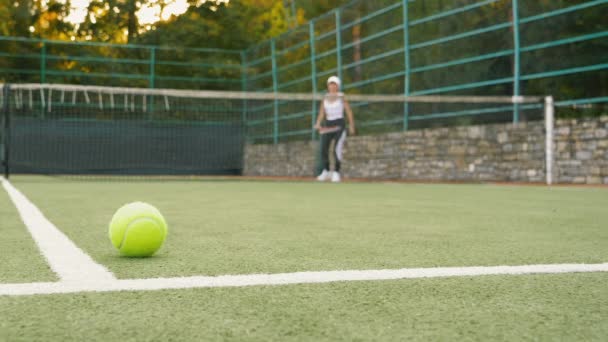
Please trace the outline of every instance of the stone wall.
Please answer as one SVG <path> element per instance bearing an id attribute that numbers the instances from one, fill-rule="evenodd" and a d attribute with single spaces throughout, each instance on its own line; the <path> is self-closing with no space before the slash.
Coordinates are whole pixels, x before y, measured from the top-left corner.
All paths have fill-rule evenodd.
<path id="1" fill-rule="evenodd" d="M 316 162 L 315 151 L 318 151 L 318 142 L 306 141 L 308 142 L 301 142 L 283 143 L 275 145 L 271 144 L 259 144 L 255 145 L 249 144 L 245 146 L 243 175 L 268 176 L 284 176 L 307 177 L 312 176 Z"/>
<path id="2" fill-rule="evenodd" d="M 379 136 L 360 137 L 356 144 L 349 145 L 349 149 L 355 149 L 345 165 L 345 174 L 355 177 L 370 177 L 401 179 L 426 180 L 471 181 L 542 181 L 544 176 L 544 143 L 542 122 L 532 124 L 475 126 L 418 130 Z"/>
<path id="3" fill-rule="evenodd" d="M 545 138 L 543 121 L 517 124 L 503 124 L 415 130 L 377 135 L 349 137 L 346 144 L 342 176 L 354 178 L 395 179 L 437 181 L 494 181 L 545 182 Z M 554 176 L 556 183 L 571 183 L 608 184 L 608 115 L 600 118 L 571 120 L 557 120 L 555 130 L 555 153 Z M 316 161 L 317 142 L 294 142 L 275 145 L 248 145 L 245 150 L 245 175 L 286 176 L 312 176 Z"/>
<path id="4" fill-rule="evenodd" d="M 567 183 L 608 184 L 608 116 L 604 116 L 598 119 L 572 120 L 559 120 L 556 125 L 555 132 L 555 140 L 556 150 L 555 160 L 556 176 L 559 183 Z"/>

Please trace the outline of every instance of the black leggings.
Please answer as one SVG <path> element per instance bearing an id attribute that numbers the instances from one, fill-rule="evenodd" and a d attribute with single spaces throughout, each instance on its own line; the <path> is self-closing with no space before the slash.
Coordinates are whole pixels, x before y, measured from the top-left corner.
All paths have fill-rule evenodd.
<path id="1" fill-rule="evenodd" d="M 340 171 L 341 163 L 343 155 L 343 147 L 346 137 L 346 133 L 344 125 L 344 121 L 342 118 L 341 120 L 327 121 L 326 127 L 339 126 L 340 129 L 333 132 L 326 133 L 321 135 L 322 162 L 324 170 L 329 170 L 330 166 L 329 154 L 329 150 L 332 140 L 335 140 L 335 147 L 333 152 L 335 161 L 335 171 L 338 172 Z"/>

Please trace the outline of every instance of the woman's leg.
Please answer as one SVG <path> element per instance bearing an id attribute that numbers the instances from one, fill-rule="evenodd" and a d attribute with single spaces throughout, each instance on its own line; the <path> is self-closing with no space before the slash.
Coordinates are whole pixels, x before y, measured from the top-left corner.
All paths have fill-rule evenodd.
<path id="1" fill-rule="evenodd" d="M 330 166 L 329 155 L 329 149 L 332 138 L 332 134 L 322 134 L 321 137 L 321 154 L 323 170 L 325 170 L 329 171 Z"/>
<path id="2" fill-rule="evenodd" d="M 343 158 L 343 151 L 344 143 L 346 139 L 346 132 L 347 131 L 343 130 L 341 131 L 336 133 L 337 140 L 335 146 L 334 152 L 335 162 L 335 170 L 336 172 L 340 172 L 341 164 L 341 162 Z"/>

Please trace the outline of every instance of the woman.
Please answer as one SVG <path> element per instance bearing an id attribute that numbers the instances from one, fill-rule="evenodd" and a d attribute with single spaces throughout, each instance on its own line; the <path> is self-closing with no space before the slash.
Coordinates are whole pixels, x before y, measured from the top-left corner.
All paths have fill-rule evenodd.
<path id="1" fill-rule="evenodd" d="M 318 130 L 321 135 L 321 140 L 323 171 L 316 179 L 320 181 L 325 181 L 329 179 L 333 182 L 341 182 L 340 169 L 343 153 L 343 147 L 346 137 L 344 114 L 346 112 L 349 123 L 349 134 L 355 135 L 355 124 L 353 114 L 349 104 L 344 98 L 344 94 L 339 92 L 341 84 L 340 79 L 335 76 L 331 76 L 327 82 L 328 92 L 320 106 L 318 118 L 314 127 Z M 335 141 L 334 155 L 335 163 L 335 170 L 330 172 L 329 151 L 332 141 Z M 320 126 L 324 119 L 326 120 L 325 125 Z"/>

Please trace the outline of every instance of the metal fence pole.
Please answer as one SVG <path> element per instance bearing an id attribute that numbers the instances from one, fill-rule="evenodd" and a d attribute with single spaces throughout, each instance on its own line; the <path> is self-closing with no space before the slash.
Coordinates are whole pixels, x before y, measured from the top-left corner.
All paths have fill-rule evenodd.
<path id="1" fill-rule="evenodd" d="M 151 46 L 150 51 L 149 72 L 149 88 L 155 88 L 155 74 L 156 54 L 156 48 Z"/>
<path id="2" fill-rule="evenodd" d="M 312 93 L 315 94 L 318 92 L 317 76 L 316 55 L 316 48 L 315 25 L 314 20 L 310 21 L 309 28 L 311 70 Z M 316 130 L 314 129 L 317 119 L 317 111 L 318 109 L 316 101 L 313 98 L 312 103 L 311 128 L 311 140 L 314 141 L 318 138 Z M 322 153 L 321 148 L 321 144 L 320 142 L 315 154 L 315 163 L 313 171 L 313 176 L 315 176 L 319 173 L 322 168 L 321 163 L 321 157 Z"/>
<path id="3" fill-rule="evenodd" d="M 247 57 L 245 51 L 240 51 L 241 63 L 241 90 L 246 92 L 247 88 Z M 242 102 L 242 107 L 241 120 L 243 127 L 247 128 L 247 101 L 245 98 Z"/>
<path id="4" fill-rule="evenodd" d="M 519 19 L 518 0 L 512 0 L 512 21 L 514 53 L 513 70 L 513 96 L 520 96 L 520 57 L 521 53 L 520 48 Z M 519 122 L 519 104 L 515 103 L 513 109 L 513 123 Z"/>
<path id="5" fill-rule="evenodd" d="M 272 70 L 273 92 L 276 93 L 278 92 L 277 65 L 276 56 L 276 43 L 274 37 L 270 42 L 271 44 Z M 276 144 L 278 143 L 279 126 L 278 119 L 279 114 L 278 107 L 278 101 L 276 98 L 274 101 L 274 109 L 273 132 L 273 143 Z"/>
<path id="6" fill-rule="evenodd" d="M 402 4 L 403 16 L 403 25 L 404 47 L 404 69 L 405 74 L 404 79 L 404 95 L 409 97 L 410 93 L 410 55 L 409 32 L 409 21 L 408 4 L 409 0 L 403 0 Z M 404 102 L 403 131 L 408 130 L 409 122 L 409 102 Z"/>
<path id="7" fill-rule="evenodd" d="M 5 179 L 8 179 L 10 174 L 9 154 L 10 150 L 10 108 L 9 104 L 10 94 L 10 86 L 7 84 L 5 84 L 2 89 L 3 99 L 2 110 L 3 118 L 2 116 L 3 122 L 2 129 L 3 131 L 1 145 L 1 151 L 2 156 L 1 160 L 4 167 L 4 175 Z"/>
<path id="8" fill-rule="evenodd" d="M 46 83 L 46 69 L 47 51 L 47 47 L 46 42 L 45 40 L 41 40 L 40 61 L 40 83 Z M 45 106 L 44 101 L 42 101 L 40 109 L 40 117 L 43 118 L 45 117 Z M 48 104 L 51 105 L 52 98 L 49 95 Z M 41 88 L 40 93 L 41 91 L 41 96 L 44 96 L 43 91 Z"/>
<path id="9" fill-rule="evenodd" d="M 337 63 L 336 62 L 337 75 L 341 80 L 343 79 L 342 70 L 342 55 L 341 57 L 342 50 L 341 23 L 341 8 L 338 8 L 335 12 L 336 39 L 336 43 Z"/>
<path id="10" fill-rule="evenodd" d="M 149 74 L 149 88 L 155 88 L 155 76 L 156 54 L 156 47 L 150 47 Z M 149 101 L 149 105 L 146 107 L 149 114 L 149 119 L 152 119 L 153 114 L 155 109 L 154 108 L 154 103 L 155 99 L 153 95 L 151 96 L 145 96 L 144 101 Z"/>
<path id="11" fill-rule="evenodd" d="M 40 83 L 46 83 L 46 43 L 43 39 L 41 42 L 40 61 Z"/>
<path id="12" fill-rule="evenodd" d="M 316 56 L 315 47 L 315 28 L 314 21 L 310 21 L 309 26 L 309 36 L 311 68 L 311 79 L 312 93 L 315 94 L 317 93 Z M 316 102 L 313 98 L 312 103 L 311 128 L 312 128 L 311 135 L 311 140 L 315 140 L 316 136 L 316 132 L 314 128 L 315 122 L 316 124 L 317 114 Z"/>
<path id="13" fill-rule="evenodd" d="M 292 18 L 294 22 L 293 28 L 294 26 L 295 28 L 298 24 L 297 16 L 296 1 L 294 0 L 295 1 L 291 1 L 291 8 Z"/>

